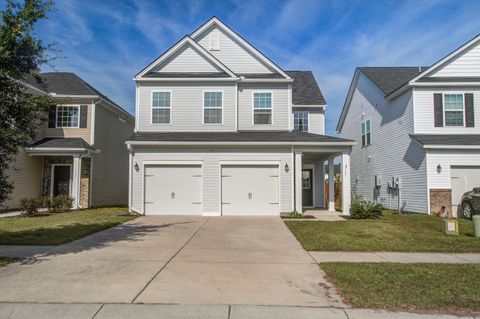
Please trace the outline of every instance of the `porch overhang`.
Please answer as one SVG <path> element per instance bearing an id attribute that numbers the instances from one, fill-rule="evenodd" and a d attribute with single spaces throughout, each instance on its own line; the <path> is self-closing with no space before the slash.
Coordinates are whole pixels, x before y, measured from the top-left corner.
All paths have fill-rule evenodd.
<path id="1" fill-rule="evenodd" d="M 96 149 L 81 138 L 44 138 L 26 147 L 25 148 L 25 152 L 32 156 L 67 156 L 99 153 L 101 150 Z"/>

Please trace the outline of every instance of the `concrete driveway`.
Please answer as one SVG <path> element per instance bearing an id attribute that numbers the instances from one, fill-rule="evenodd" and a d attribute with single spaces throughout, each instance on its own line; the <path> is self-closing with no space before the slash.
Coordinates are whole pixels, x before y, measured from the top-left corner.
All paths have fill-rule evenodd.
<path id="1" fill-rule="evenodd" d="M 279 218 L 245 217 L 198 217 L 167 216 L 163 217 L 140 217 L 135 220 L 71 243 L 53 248 L 33 258 L 0 269 L 0 302 L 109 303 L 237 304 L 344 307 L 334 289 L 324 278 L 324 274 L 312 258 L 303 249 Z"/>

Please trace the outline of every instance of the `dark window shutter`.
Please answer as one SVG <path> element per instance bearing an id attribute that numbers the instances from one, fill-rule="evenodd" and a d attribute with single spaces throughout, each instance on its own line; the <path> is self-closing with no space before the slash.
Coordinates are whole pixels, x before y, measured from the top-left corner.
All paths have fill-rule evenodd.
<path id="1" fill-rule="evenodd" d="M 48 128 L 55 128 L 56 126 L 56 105 L 52 105 L 49 107 L 48 122 Z"/>
<path id="2" fill-rule="evenodd" d="M 441 93 L 434 93 L 434 121 L 435 127 L 443 127 L 443 97 Z"/>
<path id="3" fill-rule="evenodd" d="M 81 105 L 80 108 L 80 128 L 87 128 L 87 124 L 88 106 L 86 105 Z"/>
<path id="4" fill-rule="evenodd" d="M 473 98 L 473 94 L 471 93 L 465 93 L 465 111 L 466 127 L 474 127 L 474 113 Z"/>

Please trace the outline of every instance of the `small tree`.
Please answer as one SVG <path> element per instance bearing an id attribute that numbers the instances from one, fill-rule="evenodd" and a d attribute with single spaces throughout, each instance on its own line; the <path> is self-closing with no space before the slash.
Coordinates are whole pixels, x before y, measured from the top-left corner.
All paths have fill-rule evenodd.
<path id="1" fill-rule="evenodd" d="M 34 27 L 39 20 L 44 19 L 53 6 L 53 1 L 33 0 L 26 0 L 21 4 L 11 0 L 7 0 L 5 11 L 0 11 L 0 153 L 0 204 L 6 201 L 13 190 L 13 186 L 8 178 L 8 173 L 20 147 L 24 147 L 34 138 L 39 125 L 44 118 L 46 108 L 54 102 L 49 96 L 27 93 L 24 84 L 30 76 L 40 81 L 39 75 L 40 66 L 48 63 L 54 59 L 48 52 L 55 52 L 52 45 L 45 45 L 33 33 Z"/>

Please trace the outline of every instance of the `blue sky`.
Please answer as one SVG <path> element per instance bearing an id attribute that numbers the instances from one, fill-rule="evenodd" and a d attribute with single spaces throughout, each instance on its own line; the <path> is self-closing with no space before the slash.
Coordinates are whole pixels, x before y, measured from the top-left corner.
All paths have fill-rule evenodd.
<path id="1" fill-rule="evenodd" d="M 55 70 L 74 72 L 129 111 L 134 114 L 135 94 L 133 76 L 155 58 L 186 34 L 190 33 L 213 15 L 217 16 L 285 70 L 312 70 L 328 102 L 326 117 L 327 134 L 335 134 L 335 127 L 354 71 L 357 66 L 405 66 L 430 65 L 480 32 L 480 1 L 469 0 L 359 1 L 325 1 L 303 0 L 278 1 L 240 0 L 221 1 L 177 0 L 164 1 L 74 0 L 56 0 L 56 7 L 47 20 L 41 22 L 36 32 L 46 43 L 55 42 L 65 58 L 55 61 Z M 52 71 L 47 66 L 42 71 Z"/>

